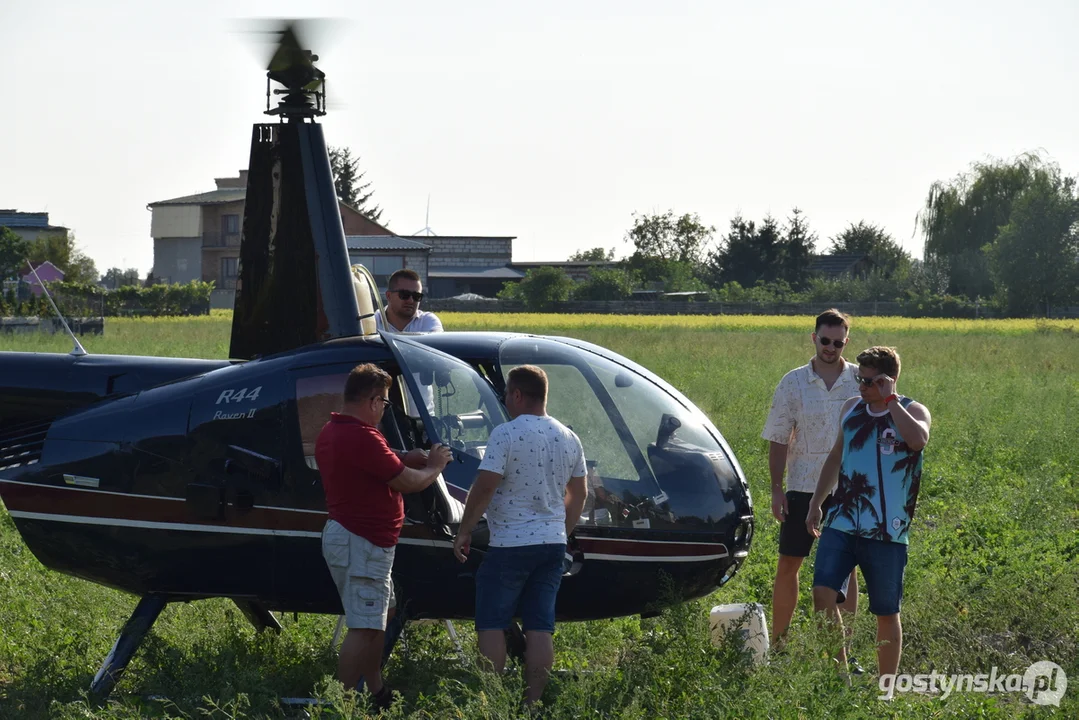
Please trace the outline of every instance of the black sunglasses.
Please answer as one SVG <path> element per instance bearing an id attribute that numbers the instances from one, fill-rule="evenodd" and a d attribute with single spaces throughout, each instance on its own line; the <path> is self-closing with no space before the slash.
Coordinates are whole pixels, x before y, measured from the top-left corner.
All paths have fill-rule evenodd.
<path id="1" fill-rule="evenodd" d="M 388 407 L 392 405 L 392 402 L 388 399 L 384 397 L 380 396 L 374 396 L 379 400 L 381 400 L 384 404 L 385 407 Z"/>
<path id="2" fill-rule="evenodd" d="M 866 387 L 869 387 L 873 385 L 878 376 L 876 376 L 869 378 L 856 374 L 855 377 L 856 381 Z"/>
<path id="3" fill-rule="evenodd" d="M 836 349 L 840 349 L 846 345 L 846 341 L 837 339 L 835 340 L 818 336 L 818 340 L 819 340 L 822 346 L 826 347 L 833 344 Z"/>
<path id="4" fill-rule="evenodd" d="M 403 300 L 408 300 L 411 298 L 417 302 L 421 301 L 424 295 L 422 292 L 418 292 L 401 289 L 393 291 Z"/>

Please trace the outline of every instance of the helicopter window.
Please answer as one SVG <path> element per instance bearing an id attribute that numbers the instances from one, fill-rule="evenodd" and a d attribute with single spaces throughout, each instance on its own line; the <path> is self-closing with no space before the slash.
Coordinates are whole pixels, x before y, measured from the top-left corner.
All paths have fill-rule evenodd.
<path id="1" fill-rule="evenodd" d="M 631 482 L 639 482 L 641 477 L 609 417 L 595 393 L 580 370 L 572 365 L 545 363 L 534 363 L 546 372 L 549 382 L 547 410 L 549 414 L 571 428 L 579 437 L 584 448 L 586 457 L 600 476 Z M 503 370 L 507 373 L 513 368 L 504 366 Z"/>
<path id="2" fill-rule="evenodd" d="M 319 434 L 332 412 L 340 412 L 343 406 L 343 390 L 351 365 L 346 369 L 335 369 L 333 373 L 297 378 L 296 383 L 296 404 L 304 459 L 309 468 L 318 470 L 315 458 L 315 445 Z M 379 428 L 390 447 L 400 450 L 408 450 L 412 444 L 405 439 L 408 430 L 402 430 L 398 421 L 402 416 L 404 386 L 393 369 L 386 368 L 395 378 L 390 390 L 390 397 L 393 407 L 387 409 Z"/>
<path id="3" fill-rule="evenodd" d="M 661 420 L 666 415 L 676 418 L 678 422 L 676 436 L 682 444 L 696 447 L 707 452 L 717 452 L 722 449 L 708 431 L 681 405 L 645 379 L 634 376 L 613 363 L 597 356 L 589 359 L 589 363 L 601 381 L 624 418 L 640 448 L 646 451 L 650 443 L 655 443 L 659 437 Z"/>
<path id="4" fill-rule="evenodd" d="M 454 358 L 433 352 L 424 347 L 402 342 L 397 346 L 404 363 L 412 374 L 431 420 L 435 436 L 432 441 L 450 445 L 460 452 L 482 459 L 490 433 L 495 427 L 506 420 L 504 410 L 488 382 L 480 376 L 468 365 Z"/>
<path id="5" fill-rule="evenodd" d="M 557 341 L 538 338 L 520 338 L 503 342 L 499 357 L 503 373 L 525 362 L 543 367 L 549 378 L 548 413 L 572 427 L 583 443 L 588 467 L 588 494 L 581 522 L 645 527 L 704 522 L 725 513 L 716 468 L 724 454 L 717 438 L 710 432 L 701 413 L 682 404 L 675 396 L 643 374 L 601 355 Z"/>

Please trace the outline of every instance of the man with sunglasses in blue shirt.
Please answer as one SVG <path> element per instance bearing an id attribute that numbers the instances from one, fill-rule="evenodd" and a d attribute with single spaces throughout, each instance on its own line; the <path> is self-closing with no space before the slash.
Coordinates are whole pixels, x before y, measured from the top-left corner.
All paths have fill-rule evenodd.
<path id="1" fill-rule="evenodd" d="M 902 630 L 900 614 L 910 526 L 914 516 L 922 477 L 923 451 L 929 440 L 931 417 L 927 407 L 895 391 L 902 364 L 896 348 L 876 345 L 857 355 L 859 395 L 843 404 L 839 430 L 824 464 L 806 519 L 806 530 L 819 539 L 813 586 L 814 610 L 825 612 L 830 621 L 844 625 L 836 607 L 837 594 L 854 566 L 861 568 L 869 599 L 870 612 L 877 617 L 877 653 L 879 676 L 896 676 L 902 650 Z M 821 506 L 834 489 L 833 503 L 826 511 Z M 842 669 L 847 663 L 842 647 L 837 658 Z"/>
<path id="2" fill-rule="evenodd" d="M 392 332 L 421 333 L 443 332 L 443 327 L 436 314 L 418 309 L 423 296 L 422 287 L 419 275 L 412 269 L 399 269 L 390 276 L 386 293 L 387 302 L 383 310 L 376 314 L 377 329 Z"/>

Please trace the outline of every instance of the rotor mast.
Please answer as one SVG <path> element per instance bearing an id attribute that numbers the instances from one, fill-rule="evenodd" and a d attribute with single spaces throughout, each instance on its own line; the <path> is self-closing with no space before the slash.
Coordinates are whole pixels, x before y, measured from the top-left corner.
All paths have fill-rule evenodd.
<path id="1" fill-rule="evenodd" d="M 281 116 L 291 121 L 309 119 L 325 115 L 325 73 L 313 65 L 320 59 L 313 52 L 301 47 L 292 24 L 280 32 L 280 40 L 267 69 L 267 105 L 265 114 Z M 271 95 L 282 96 L 276 107 L 271 108 Z M 271 89 L 271 81 L 281 84 L 285 89 Z"/>

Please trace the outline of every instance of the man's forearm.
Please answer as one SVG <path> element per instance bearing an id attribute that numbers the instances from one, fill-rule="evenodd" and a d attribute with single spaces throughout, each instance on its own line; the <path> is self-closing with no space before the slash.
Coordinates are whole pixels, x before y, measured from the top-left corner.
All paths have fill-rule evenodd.
<path id="1" fill-rule="evenodd" d="M 784 475 L 786 464 L 788 448 L 786 445 L 772 441 L 770 441 L 768 459 L 771 482 L 771 488 L 774 490 L 783 490 L 784 484 Z"/>
<path id="2" fill-rule="evenodd" d="M 496 488 L 483 488 L 474 483 L 467 496 L 461 524 L 458 532 L 471 532 L 486 510 L 494 494 Z"/>
<path id="3" fill-rule="evenodd" d="M 434 467 L 419 469 L 410 468 L 406 466 L 402 472 L 390 482 L 390 487 L 399 492 L 405 494 L 420 492 L 428 487 L 437 479 L 443 468 L 439 467 Z"/>
<path id="4" fill-rule="evenodd" d="M 887 405 L 892 418 L 900 434 L 906 441 L 908 446 L 915 450 L 921 450 L 927 445 L 929 432 L 926 427 L 896 400 Z"/>
<path id="5" fill-rule="evenodd" d="M 587 494 L 567 493 L 565 500 L 566 526 L 566 535 L 568 539 L 579 522 Z"/>

